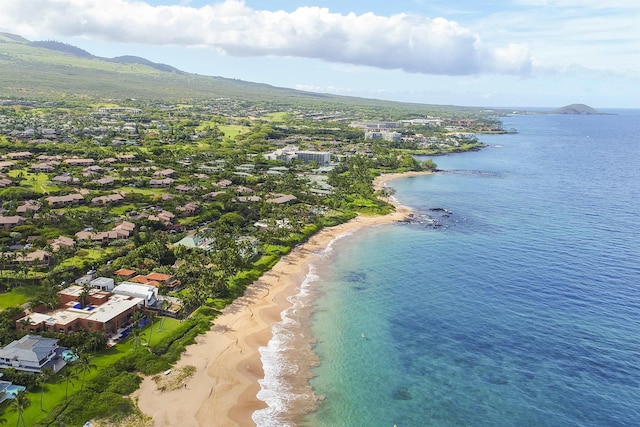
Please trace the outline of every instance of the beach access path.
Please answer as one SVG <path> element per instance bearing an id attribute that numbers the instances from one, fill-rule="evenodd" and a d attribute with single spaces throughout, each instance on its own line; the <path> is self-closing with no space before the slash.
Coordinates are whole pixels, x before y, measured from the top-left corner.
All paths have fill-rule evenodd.
<path id="1" fill-rule="evenodd" d="M 272 336 L 272 326 L 281 320 L 281 313 L 291 306 L 287 298 L 296 294 L 299 286 L 306 276 L 313 258 L 338 236 L 362 228 L 405 220 L 411 213 L 410 209 L 397 203 L 393 200 L 387 200 L 395 205 L 395 211 L 385 216 L 359 216 L 344 224 L 323 229 L 303 244 L 296 247 L 258 280 L 248 287 L 244 295 L 225 308 L 208 332 L 196 337 L 196 344 L 187 346 L 181 358 L 171 370 L 175 372 L 186 366 L 194 366 L 196 370 L 194 375 L 184 381 L 184 386 L 170 391 L 161 391 L 151 377 L 144 378 L 140 388 L 132 395 L 143 413 L 152 417 L 154 426 L 165 427 L 253 426 L 252 414 L 267 405 L 256 397 L 260 387 L 258 381 L 264 377 L 259 348 L 266 345 Z M 374 182 L 374 188 L 379 191 L 392 179 L 420 175 L 428 172 L 410 172 L 406 173 L 381 175 Z"/>

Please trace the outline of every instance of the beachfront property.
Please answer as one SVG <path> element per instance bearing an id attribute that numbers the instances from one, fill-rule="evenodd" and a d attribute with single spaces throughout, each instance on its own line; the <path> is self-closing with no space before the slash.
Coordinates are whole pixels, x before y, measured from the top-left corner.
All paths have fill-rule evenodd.
<path id="1" fill-rule="evenodd" d="M 103 332 L 108 335 L 116 334 L 120 330 L 130 324 L 135 311 L 144 307 L 145 299 L 119 294 L 111 294 L 95 288 L 90 289 L 85 293 L 84 287 L 73 285 L 58 292 L 59 305 L 61 309 L 47 313 L 41 313 L 33 312 L 17 320 L 16 324 L 17 330 L 27 330 L 31 332 L 39 332 L 44 331 L 66 333 L 71 333 L 82 330 Z"/>
<path id="2" fill-rule="evenodd" d="M 152 308 L 156 309 L 160 301 L 158 297 L 158 288 L 152 285 L 125 281 L 117 285 L 113 290 L 113 294 L 120 295 L 118 296 L 133 298 L 137 300 L 141 300 L 142 307 L 147 308 Z"/>
<path id="3" fill-rule="evenodd" d="M 90 286 L 104 292 L 112 292 L 115 286 L 115 282 L 113 278 L 101 277 L 97 277 L 89 282 Z"/>
<path id="4" fill-rule="evenodd" d="M 0 349 L 0 369 L 6 369 L 11 368 L 21 372 L 40 373 L 43 369 L 49 367 L 56 373 L 67 364 L 61 355 L 67 348 L 59 347 L 57 339 L 40 337 L 42 336 L 28 334 Z"/>

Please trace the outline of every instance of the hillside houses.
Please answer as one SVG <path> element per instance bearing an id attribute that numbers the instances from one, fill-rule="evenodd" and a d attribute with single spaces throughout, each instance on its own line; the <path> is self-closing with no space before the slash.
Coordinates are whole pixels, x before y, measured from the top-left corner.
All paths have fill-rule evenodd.
<path id="1" fill-rule="evenodd" d="M 70 158 L 64 160 L 64 163 L 70 166 L 90 166 L 95 165 L 96 161 L 94 159 L 88 158 Z"/>
<path id="2" fill-rule="evenodd" d="M 78 193 L 74 193 L 63 196 L 50 196 L 45 199 L 49 206 L 54 207 L 63 207 L 85 202 L 85 197 Z"/>
<path id="3" fill-rule="evenodd" d="M 91 204 L 101 206 L 122 202 L 124 200 L 124 196 L 119 193 L 115 193 L 113 194 L 96 197 L 91 200 Z"/>
<path id="4" fill-rule="evenodd" d="M 41 210 L 41 205 L 39 201 L 33 200 L 27 200 L 29 201 L 22 202 L 21 205 L 16 208 L 16 212 L 19 214 L 31 214 L 36 213 Z"/>
<path id="5" fill-rule="evenodd" d="M 9 230 L 18 225 L 24 224 L 25 220 L 26 219 L 22 217 L 17 215 L 12 215 L 14 216 L 0 216 L 0 228 L 4 229 L 5 230 Z"/>
<path id="6" fill-rule="evenodd" d="M 136 228 L 135 224 L 127 221 L 123 221 L 114 225 L 113 229 L 106 231 L 97 232 L 86 230 L 80 231 L 75 234 L 76 239 L 81 240 L 87 240 L 97 242 L 107 242 L 116 240 L 127 239 L 132 236 L 133 232 Z"/>

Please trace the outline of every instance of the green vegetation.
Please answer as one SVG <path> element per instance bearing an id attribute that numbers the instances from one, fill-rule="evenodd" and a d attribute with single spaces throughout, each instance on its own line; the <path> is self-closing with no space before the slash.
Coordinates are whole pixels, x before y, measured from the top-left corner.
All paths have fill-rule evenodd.
<path id="1" fill-rule="evenodd" d="M 4 378 L 28 388 L 13 412 L 5 408 L 7 422 L 35 426 L 82 425 L 87 419 L 122 419 L 135 413 L 135 405 L 127 396 L 139 386 L 139 374 L 155 375 L 169 368 L 198 334 L 207 331 L 218 313 L 290 251 L 323 228 L 346 222 L 359 214 L 381 215 L 394 209 L 385 200 L 392 190 L 374 191 L 372 181 L 380 173 L 437 170 L 434 160 L 418 161 L 414 155 L 435 155 L 480 149 L 477 133 L 502 131 L 494 112 L 465 108 L 407 104 L 315 94 L 226 79 L 191 75 L 131 57 L 109 62 L 67 45 L 49 42 L 33 44 L 17 36 L 0 34 L 0 145 L 4 178 L 0 190 L 3 224 L 0 233 L 0 343 L 4 346 L 25 334 L 24 307 L 46 311 L 58 309 L 60 290 L 88 272 L 120 281 L 115 271 L 132 268 L 139 275 L 166 274 L 176 281 L 155 283 L 167 306 L 144 313 L 150 324 L 140 329 L 136 314 L 129 338 L 108 349 L 103 333 L 81 330 L 69 335 L 39 331 L 77 352 L 78 360 L 57 374 L 30 375 L 6 369 Z M 181 321 L 163 316 L 170 307 Z M 86 287 L 77 301 L 86 304 Z"/>

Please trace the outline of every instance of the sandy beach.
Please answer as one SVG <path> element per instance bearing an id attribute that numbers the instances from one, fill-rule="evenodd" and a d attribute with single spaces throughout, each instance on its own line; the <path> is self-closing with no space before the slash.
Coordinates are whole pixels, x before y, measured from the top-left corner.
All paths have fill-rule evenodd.
<path id="1" fill-rule="evenodd" d="M 359 216 L 344 224 L 324 229 L 304 244 L 295 248 L 245 291 L 245 295 L 226 308 L 208 332 L 196 338 L 197 343 L 187 347 L 181 358 L 171 370 L 177 372 L 184 366 L 195 366 L 195 374 L 187 379 L 181 387 L 175 390 L 161 392 L 151 378 L 145 378 L 139 390 L 133 394 L 141 411 L 152 418 L 154 425 L 159 427 L 176 426 L 184 427 L 199 426 L 253 426 L 252 414 L 267 405 L 256 397 L 260 387 L 258 382 L 263 376 L 259 347 L 266 346 L 272 335 L 271 326 L 281 320 L 281 313 L 291 305 L 287 298 L 295 294 L 299 285 L 308 273 L 310 263 L 319 251 L 323 250 L 336 237 L 360 228 L 406 220 L 411 210 L 394 202 L 396 212 L 383 216 Z M 373 184 L 377 191 L 393 179 L 424 174 L 424 172 L 411 172 L 402 174 L 389 174 L 378 177 Z"/>

